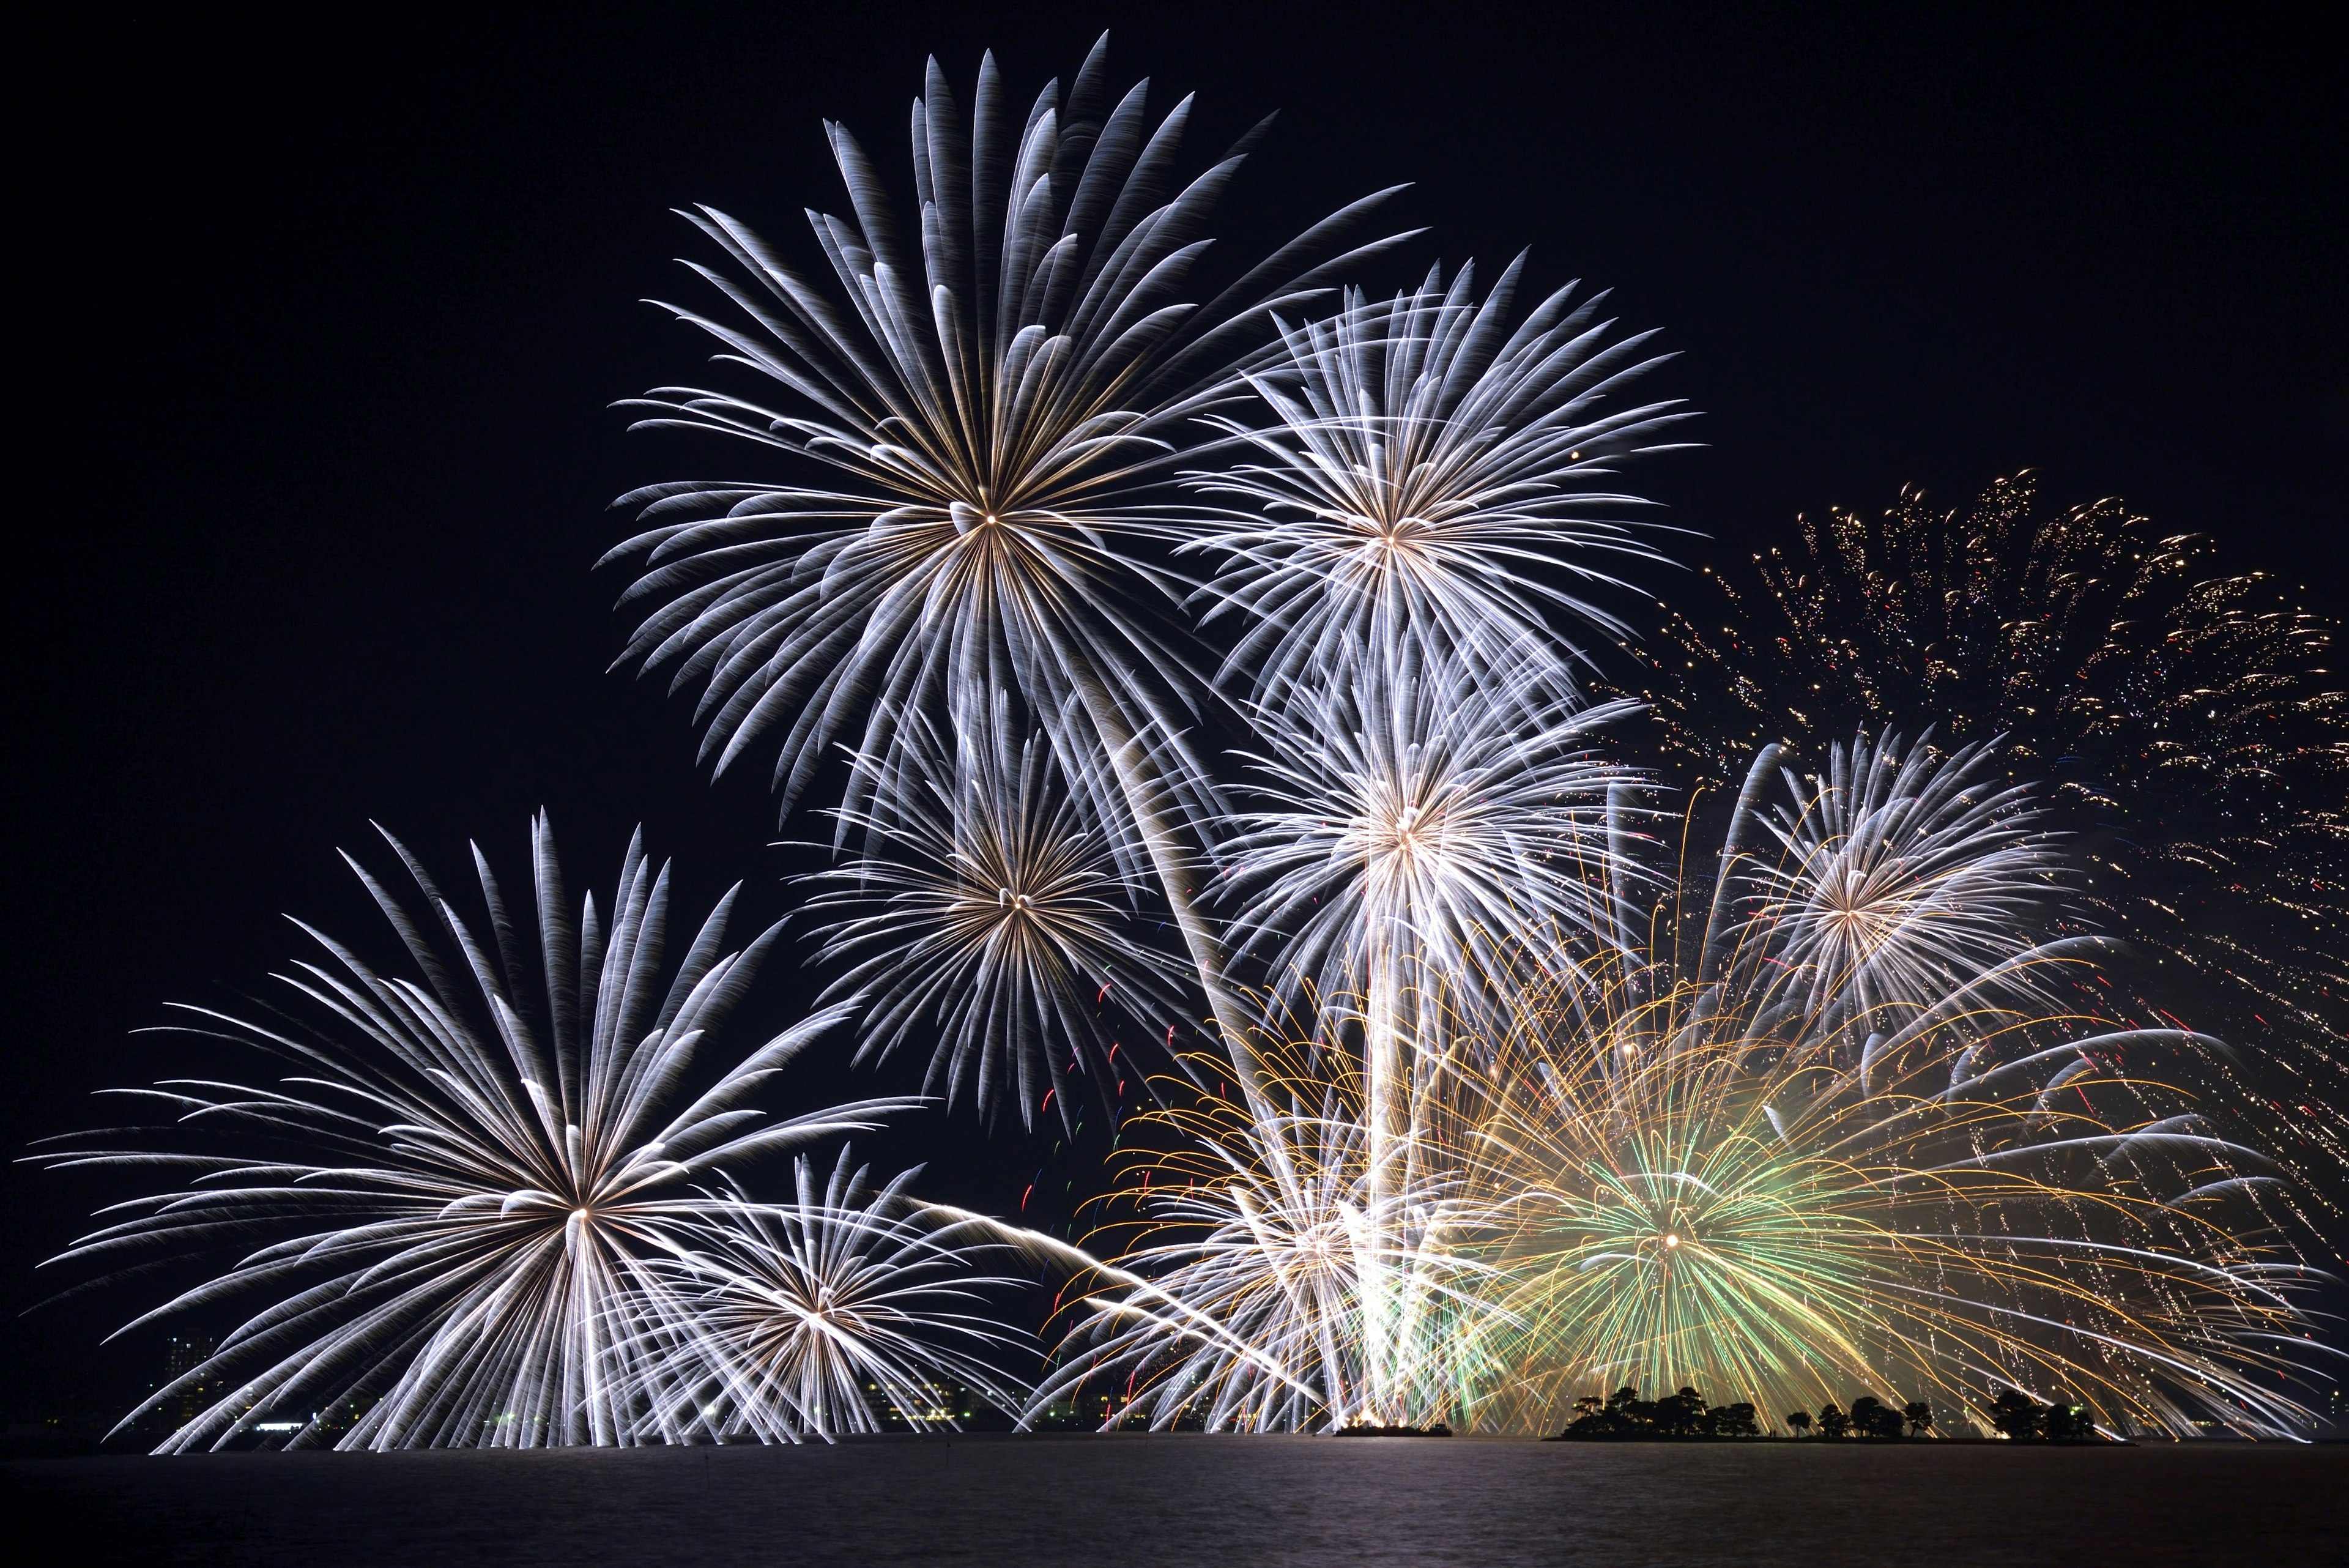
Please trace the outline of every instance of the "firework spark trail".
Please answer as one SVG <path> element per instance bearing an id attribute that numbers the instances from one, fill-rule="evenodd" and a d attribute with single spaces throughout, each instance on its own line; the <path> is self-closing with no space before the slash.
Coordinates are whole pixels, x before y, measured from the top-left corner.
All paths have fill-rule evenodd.
<path id="1" fill-rule="evenodd" d="M 1021 1392 L 985 1361 L 988 1352 L 1025 1343 L 985 1313 L 990 1292 L 1027 1286 L 1027 1280 L 983 1272 L 988 1259 L 1010 1256 L 1010 1249 L 968 1226 L 936 1223 L 905 1195 L 920 1167 L 875 1187 L 844 1147 L 822 1187 L 807 1158 L 796 1160 L 796 1202 L 759 1204 L 739 1194 L 677 1236 L 684 1250 L 649 1261 L 645 1271 L 653 1304 L 628 1360 L 641 1382 L 643 1430 L 686 1441 L 747 1437 L 768 1444 L 886 1429 L 891 1417 L 918 1430 L 960 1426 L 948 1400 L 957 1386 L 1004 1411 L 1020 1408 Z"/>
<path id="2" fill-rule="evenodd" d="M 2085 903 L 2109 929 L 2158 960 L 2148 992 L 2163 1007 L 2209 1022 L 2247 1049 L 2230 1092 L 2268 1103 L 2306 1180 L 2293 1189 L 2338 1236 L 2344 1224 L 2332 1173 L 2349 1162 L 2349 971 L 2342 961 L 2349 909 L 2349 692 L 2336 666 L 2338 623 L 2306 608 L 2269 574 L 2219 575 L 2209 537 L 2166 534 L 2115 500 L 2054 512 L 2042 506 L 2031 475 L 1998 482 L 1969 505 L 1943 511 L 1912 490 L 1878 519 L 1839 509 L 1804 522 L 1802 547 L 1704 572 L 1648 662 L 1647 695 L 1664 722 L 1665 767 L 1725 776 L 1750 744 L 1780 737 L 1818 745 L 1863 725 L 1930 723 L 1962 745 L 2003 734 L 2017 768 L 2050 785 L 2051 825 L 2072 836 Z"/>
<path id="3" fill-rule="evenodd" d="M 736 275 L 695 266 L 737 315 L 678 314 L 719 340 L 722 358 L 771 382 L 781 407 L 723 391 L 665 388 L 639 400 L 643 425 L 720 433 L 834 471 L 842 489 L 788 483 L 692 481 L 648 486 L 623 498 L 651 525 L 607 556 L 643 563 L 622 603 L 645 611 L 623 659 L 699 687 L 705 752 L 721 769 L 779 732 L 776 785 L 787 807 L 807 789 L 832 738 L 858 731 L 866 757 L 892 758 L 909 714 L 936 707 L 967 726 L 986 723 L 997 692 L 1010 690 L 1051 735 L 1068 779 L 1121 846 L 1132 823 L 1226 1031 L 1244 1025 L 1210 927 L 1193 903 L 1204 863 L 1186 828 L 1213 785 L 1182 739 L 1193 726 L 1185 631 L 1167 620 L 1179 590 L 1144 557 L 1162 531 L 1142 496 L 1194 440 L 1197 418 L 1246 391 L 1234 374 L 1271 335 L 1270 313 L 1309 302 L 1322 279 L 1385 248 L 1392 238 L 1348 248 L 1344 235 L 1390 192 L 1366 198 L 1319 223 L 1202 305 L 1192 296 L 1206 223 L 1255 136 L 1185 184 L 1174 177 L 1190 99 L 1151 126 L 1144 82 L 1112 102 L 1102 40 L 1063 96 L 1052 83 L 1018 130 L 991 55 L 983 61 L 968 122 L 935 61 L 913 112 L 917 223 L 901 223 L 867 155 L 843 127 L 827 127 L 854 217 L 810 216 L 842 295 L 806 283 L 740 223 L 707 208 L 688 216 L 729 255 Z M 859 787 L 891 787 L 905 773 L 867 769 Z"/>
<path id="4" fill-rule="evenodd" d="M 738 1060 L 680 1109 L 675 1104 L 700 1048 L 742 998 L 781 929 L 771 926 L 738 951 L 726 951 L 730 890 L 672 969 L 665 959 L 670 877 L 632 841 L 605 924 L 593 896 L 569 904 L 546 818 L 533 819 L 531 901 L 511 906 L 480 851 L 473 852 L 487 921 L 469 922 L 407 849 L 391 841 L 426 903 L 414 911 L 355 861 L 350 862 L 402 940 L 418 979 L 380 974 L 354 950 L 305 926 L 326 953 L 284 976 L 295 1010 L 250 1020 L 195 1008 L 179 1032 L 261 1050 L 291 1069 L 278 1087 L 188 1079 L 127 1093 L 171 1112 L 177 1128 L 120 1128 L 60 1140 L 43 1163 L 184 1172 L 190 1184 L 105 1210 L 106 1224 L 57 1259 L 128 1269 L 274 1233 L 280 1238 L 129 1324 L 257 1296 L 267 1303 L 160 1398 L 199 1388 L 230 1390 L 163 1441 L 166 1451 L 221 1446 L 277 1409 L 372 1406 L 336 1444 L 342 1449 L 626 1443 L 641 1437 L 634 1325 L 653 1261 L 675 1253 L 729 1209 L 693 1182 L 829 1135 L 865 1128 L 920 1101 L 874 1098 L 772 1122 L 743 1103 L 846 1011 L 822 1012 Z M 173 1130 L 192 1147 L 117 1147 L 112 1140 Z M 316 1418 L 296 1442 L 326 1440 Z"/>
<path id="5" fill-rule="evenodd" d="M 950 1106 L 967 1090 L 983 1117 L 990 1118 L 1008 1092 L 1029 1127 L 1044 1098 L 1057 1100 L 1065 1127 L 1076 1115 L 1063 1058 L 1081 1065 L 1102 1096 L 1114 1077 L 1105 1025 L 1117 1016 L 1163 1023 L 1182 1016 L 1183 976 L 1164 955 L 1138 938 L 1138 918 L 1147 888 L 1122 871 L 1101 830 L 1058 782 L 1052 750 L 1040 733 L 1019 741 L 1008 701 L 999 701 L 991 723 L 978 732 L 959 729 L 948 743 L 921 714 L 906 721 L 919 783 L 888 795 L 892 810 L 846 808 L 862 850 L 850 862 L 804 879 L 823 890 L 804 907 L 820 918 L 823 944 L 813 961 L 840 966 L 822 1001 L 864 998 L 859 1059 L 885 1057 L 916 1033 L 936 1033 L 925 1093 L 942 1092 Z M 858 758 L 860 769 L 889 765 L 880 759 Z"/>

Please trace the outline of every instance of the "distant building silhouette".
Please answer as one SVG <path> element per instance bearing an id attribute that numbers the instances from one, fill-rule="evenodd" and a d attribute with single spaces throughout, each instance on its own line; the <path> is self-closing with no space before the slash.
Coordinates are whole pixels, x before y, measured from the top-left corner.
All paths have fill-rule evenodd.
<path id="1" fill-rule="evenodd" d="M 138 1424 L 141 1430 L 161 1435 L 193 1420 L 219 1397 L 218 1383 L 203 1379 L 171 1393 L 171 1386 L 202 1366 L 213 1354 L 216 1342 L 212 1336 L 188 1332 L 172 1333 L 165 1342 L 163 1376 L 150 1386 L 151 1397 Z"/>

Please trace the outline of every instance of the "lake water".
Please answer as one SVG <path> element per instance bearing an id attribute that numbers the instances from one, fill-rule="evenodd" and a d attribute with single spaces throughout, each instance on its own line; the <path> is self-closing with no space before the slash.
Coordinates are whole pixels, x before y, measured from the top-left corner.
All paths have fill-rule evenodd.
<path id="1" fill-rule="evenodd" d="M 32 1561 L 421 1568 L 432 1564 L 863 1565 L 904 1563 L 1313 1564 L 1837 1564 L 2275 1563 L 2283 1568 L 2339 1562 L 2349 1540 L 2349 1447 L 2214 1444 L 2049 1450 L 1956 1443 L 1607 1446 L 1459 1438 L 1372 1440 L 1174 1435 L 870 1440 L 833 1448 L 232 1455 L 49 1460 L 0 1468 L 11 1545 L 45 1522 L 56 1545 Z"/>

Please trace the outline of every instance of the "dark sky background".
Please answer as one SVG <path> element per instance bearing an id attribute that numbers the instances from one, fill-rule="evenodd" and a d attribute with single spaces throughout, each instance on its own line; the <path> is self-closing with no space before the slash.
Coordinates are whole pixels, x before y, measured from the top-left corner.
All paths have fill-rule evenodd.
<path id="1" fill-rule="evenodd" d="M 797 247 L 802 205 L 842 209 L 817 120 L 853 124 L 895 180 L 926 51 L 964 84 L 992 45 L 1023 102 L 1111 27 L 1118 77 L 1202 94 L 1201 153 L 1283 110 L 1226 231 L 1249 249 L 1371 187 L 1413 181 L 1400 213 L 1437 232 L 1418 255 L 1501 257 L 1529 244 L 1537 282 L 1589 278 L 1683 356 L 1657 384 L 1694 400 L 1707 446 L 1643 476 L 1679 523 L 1743 550 L 1827 503 L 1879 507 L 1909 481 L 1951 502 L 2026 465 L 2065 502 L 2117 493 L 2170 525 L 2216 534 L 2230 565 L 2290 572 L 2335 614 L 2349 580 L 2342 499 L 2349 456 L 2341 42 L 2238 12 L 1888 7 L 1629 16 L 1618 5 L 1327 7 L 1260 2 L 1233 6 L 644 6 L 618 18 L 376 16 L 279 27 L 98 5 L 18 43 L 14 135 L 17 520 L 10 639 L 5 1059 L 0 1144 L 95 1123 L 91 1090 L 185 1070 L 186 1048 L 132 1034 L 171 1000 L 223 1002 L 300 950 L 284 912 L 374 940 L 377 918 L 333 855 L 385 822 L 454 877 L 469 835 L 514 866 L 531 809 L 553 809 L 574 879 L 607 888 L 630 825 L 645 820 L 701 903 L 739 876 L 780 911 L 761 776 L 708 785 L 681 709 L 607 667 L 623 633 L 593 560 L 622 534 L 609 499 L 643 481 L 734 468 L 738 454 L 623 432 L 612 400 L 696 373 L 706 349 L 640 298 L 684 289 L 673 256 L 701 253 L 670 206 L 709 201 Z M 0 1341 L 10 1419 L 132 1398 L 160 1356 L 152 1335 L 100 1353 L 98 1337 L 150 1299 L 138 1287 L 10 1324 Z M 68 1241 L 105 1184 L 11 1166 L 0 1200 L 0 1307 L 42 1295 L 31 1264 Z M 895 1143 L 938 1158 L 933 1189 L 1004 1206 L 1052 1155 L 1042 1141 L 924 1128 Z M 793 1017 L 802 982 L 779 969 L 747 1023 Z M 852 1081 L 819 1063 L 792 1097 L 846 1093 Z"/>

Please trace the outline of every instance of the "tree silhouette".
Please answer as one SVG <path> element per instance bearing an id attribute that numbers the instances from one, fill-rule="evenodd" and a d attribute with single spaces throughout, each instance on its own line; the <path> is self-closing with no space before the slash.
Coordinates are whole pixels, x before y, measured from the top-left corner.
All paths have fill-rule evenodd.
<path id="1" fill-rule="evenodd" d="M 1832 1401 L 1822 1407 L 1817 1415 L 1816 1423 L 1821 1436 L 1832 1438 L 1841 1438 L 1848 1434 L 1851 1425 L 1851 1417 Z"/>
<path id="2" fill-rule="evenodd" d="M 1594 1394 L 1578 1397 L 1573 1403 L 1574 1417 L 1559 1438 L 1599 1440 L 1685 1440 L 1703 1438 L 1755 1438 L 1762 1435 L 1754 1406 L 1748 1401 L 1711 1407 L 1699 1390 L 1686 1385 L 1673 1394 L 1651 1402 L 1639 1398 L 1637 1387 L 1626 1385 L 1603 1399 Z"/>
<path id="3" fill-rule="evenodd" d="M 1694 1387 L 1683 1386 L 1676 1394 L 1656 1401 L 1654 1421 L 1658 1436 L 1668 1438 L 1683 1438 L 1696 1435 L 1704 1429 L 1707 1408 L 1703 1397 Z"/>
<path id="4" fill-rule="evenodd" d="M 1711 1410 L 1709 1424 L 1712 1435 L 1723 1438 L 1753 1438 L 1761 1435 L 1754 1405 L 1745 1402 L 1738 1402 Z"/>
<path id="5" fill-rule="evenodd" d="M 1848 1416 L 1854 1434 L 1864 1438 L 1896 1438 L 1902 1436 L 1903 1416 L 1872 1396 L 1862 1396 L 1855 1400 Z"/>
<path id="6" fill-rule="evenodd" d="M 2023 1391 L 2011 1386 L 2001 1390 L 1992 1403 L 1990 1412 L 1993 1427 L 2011 1440 L 2023 1441 L 2044 1438 L 2047 1408 Z"/>
<path id="7" fill-rule="evenodd" d="M 1806 1435 L 1813 1425 L 1813 1418 L 1808 1412 L 1799 1410 L 1787 1414 L 1785 1418 L 1785 1425 L 1799 1437 Z"/>
<path id="8" fill-rule="evenodd" d="M 1902 1414 L 1911 1436 L 1920 1436 L 1933 1426 L 1933 1418 L 1930 1404 L 1922 1400 L 1907 1403 Z"/>
<path id="9" fill-rule="evenodd" d="M 2046 1438 L 2051 1441 L 2081 1441 L 2094 1439 L 2097 1434 L 2085 1406 L 2060 1398 L 2044 1413 L 2043 1428 Z"/>

